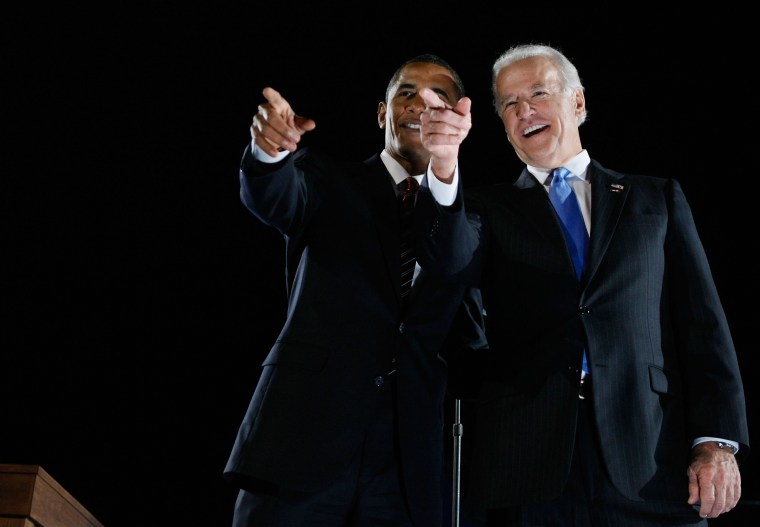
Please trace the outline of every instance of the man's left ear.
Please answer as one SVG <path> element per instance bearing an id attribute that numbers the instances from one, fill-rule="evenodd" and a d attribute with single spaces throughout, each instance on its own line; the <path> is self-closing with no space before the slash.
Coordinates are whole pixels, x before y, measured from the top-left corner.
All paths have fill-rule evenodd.
<path id="1" fill-rule="evenodd" d="M 583 90 L 576 90 L 575 97 L 575 111 L 576 115 L 581 115 L 585 110 L 585 96 Z"/>

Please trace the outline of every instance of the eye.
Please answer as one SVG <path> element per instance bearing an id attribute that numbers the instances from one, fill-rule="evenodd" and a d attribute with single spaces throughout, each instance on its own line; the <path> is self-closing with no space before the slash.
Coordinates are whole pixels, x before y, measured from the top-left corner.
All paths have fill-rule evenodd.
<path id="1" fill-rule="evenodd" d="M 511 109 L 516 106 L 517 102 L 516 100 L 504 100 L 501 105 L 502 111 L 502 113 L 507 111 Z"/>
<path id="2" fill-rule="evenodd" d="M 396 94 L 400 97 L 408 98 L 413 97 L 414 97 L 416 93 L 412 90 L 401 90 Z"/>
<path id="3" fill-rule="evenodd" d="M 432 90 L 443 100 L 448 103 L 453 105 L 452 101 L 453 101 L 457 100 L 447 92 L 445 90 L 437 88 L 433 88 Z"/>

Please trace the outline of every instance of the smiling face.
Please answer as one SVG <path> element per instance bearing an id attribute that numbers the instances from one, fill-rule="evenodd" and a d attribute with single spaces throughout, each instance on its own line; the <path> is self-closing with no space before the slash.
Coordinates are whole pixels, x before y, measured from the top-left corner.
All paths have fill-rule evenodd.
<path id="1" fill-rule="evenodd" d="M 412 175 L 424 173 L 431 156 L 423 147 L 420 136 L 420 114 L 425 110 L 425 103 L 419 95 L 420 90 L 427 87 L 435 92 L 450 105 L 455 105 L 457 101 L 457 86 L 449 70 L 442 66 L 433 63 L 415 62 L 404 67 L 397 80 L 388 92 L 387 100 L 379 103 L 377 116 L 380 127 L 385 129 L 385 149 Z"/>
<path id="2" fill-rule="evenodd" d="M 516 61 L 499 72 L 495 84 L 499 114 L 503 122 L 508 138 L 519 158 L 527 164 L 546 169 L 551 169 L 562 165 L 582 150 L 577 121 L 585 112 L 585 97 L 582 89 L 578 89 L 569 94 L 565 92 L 560 74 L 548 57 L 538 56 Z"/>

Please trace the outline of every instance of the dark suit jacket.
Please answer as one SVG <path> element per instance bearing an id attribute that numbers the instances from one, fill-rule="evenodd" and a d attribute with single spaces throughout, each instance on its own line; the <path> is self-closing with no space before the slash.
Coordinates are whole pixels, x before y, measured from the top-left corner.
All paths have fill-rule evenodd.
<path id="1" fill-rule="evenodd" d="M 570 469 L 578 408 L 579 374 L 584 347 L 588 355 L 593 383 L 593 411 L 605 465 L 616 488 L 631 500 L 687 500 L 686 472 L 692 440 L 703 435 L 740 441 L 740 461 L 748 454 L 749 444 L 743 387 L 731 334 L 689 206 L 677 180 L 620 174 L 592 161 L 588 170 L 592 192 L 590 249 L 581 283 L 577 281 L 561 230 L 545 191 L 526 169 L 515 183 L 466 190 L 466 211 L 477 214 L 482 224 L 468 230 L 461 211 L 438 210 L 438 216 L 459 215 L 460 250 L 474 254 L 481 279 L 489 352 L 452 357 L 451 372 L 466 372 L 476 356 L 481 357 L 480 383 L 473 407 L 463 406 L 464 440 L 473 456 L 463 459 L 465 495 L 481 507 L 492 508 L 552 498 L 562 491 Z M 472 273 L 463 254 L 449 256 L 464 276 Z M 461 393 L 468 400 L 474 393 Z"/>
<path id="2" fill-rule="evenodd" d="M 305 491 L 315 491 L 342 472 L 361 447 L 369 418 L 368 403 L 376 398 L 376 378 L 396 369 L 397 409 L 402 469 L 413 517 L 418 525 L 439 527 L 441 519 L 442 409 L 447 369 L 438 352 L 462 298 L 463 286 L 420 274 L 404 313 L 400 297 L 398 208 L 391 178 L 377 154 L 363 163 L 338 163 L 314 150 L 302 149 L 273 166 L 256 161 L 247 148 L 241 164 L 241 199 L 258 219 L 282 233 L 286 242 L 287 320 L 263 364 L 263 371 L 243 421 L 224 472 L 242 488 L 253 488 L 262 481 Z M 431 195 L 426 186 L 419 193 Z"/>

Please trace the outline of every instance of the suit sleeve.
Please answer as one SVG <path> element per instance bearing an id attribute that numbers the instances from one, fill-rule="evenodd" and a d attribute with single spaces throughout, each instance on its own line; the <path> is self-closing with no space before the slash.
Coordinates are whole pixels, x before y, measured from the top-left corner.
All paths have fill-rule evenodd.
<path id="1" fill-rule="evenodd" d="M 665 256 L 668 260 L 668 274 L 671 315 L 674 321 L 675 336 L 683 363 L 685 389 L 688 399 L 687 430 L 691 438 L 703 436 L 723 437 L 741 442 L 740 457 L 747 457 L 749 446 L 745 398 L 737 357 L 727 321 L 703 246 L 700 240 L 690 208 L 678 182 L 672 179 L 670 184 L 666 189 L 670 210 Z"/>
<path id="2" fill-rule="evenodd" d="M 266 163 L 256 160 L 249 145 L 245 149 L 240 167 L 240 196 L 243 203 L 261 222 L 277 229 L 281 234 L 290 235 L 302 228 L 307 222 L 319 205 L 318 186 L 315 182 L 324 171 L 324 164 L 315 156 L 310 154 L 309 149 L 302 149 L 275 163 Z"/>
<path id="3" fill-rule="evenodd" d="M 421 266 L 429 273 L 441 276 L 473 286 L 477 285 L 480 270 L 481 256 L 481 228 L 479 215 L 466 212 L 460 178 L 459 186 L 455 200 L 450 206 L 444 206 L 436 202 L 428 188 L 420 189 L 414 213 L 414 226 L 417 246 L 416 253 Z"/>

